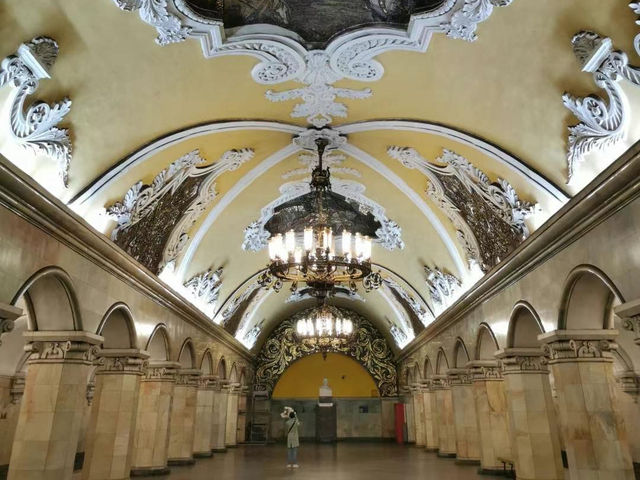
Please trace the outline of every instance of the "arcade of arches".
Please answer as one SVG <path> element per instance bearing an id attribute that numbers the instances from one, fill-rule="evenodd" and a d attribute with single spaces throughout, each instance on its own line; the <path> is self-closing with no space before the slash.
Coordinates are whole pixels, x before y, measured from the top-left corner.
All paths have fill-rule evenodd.
<path id="1" fill-rule="evenodd" d="M 0 477 L 12 480 L 121 480 L 136 476 L 164 475 L 172 479 L 286 477 L 284 407 L 292 407 L 300 419 L 300 478 L 475 478 L 511 475 L 520 480 L 631 480 L 640 478 L 640 47 L 640 3 L 597 0 L 127 0 L 41 0 L 0 2 Z M 326 213 L 343 250 L 323 254 L 363 265 L 372 272 L 364 283 L 333 285 L 320 308 L 318 288 L 274 282 L 269 241 L 313 219 L 310 181 L 319 162 L 331 171 Z M 321 314 L 352 323 L 348 338 L 306 339 L 295 325 Z M 371 259 L 346 253 L 343 230 L 370 229 Z"/>

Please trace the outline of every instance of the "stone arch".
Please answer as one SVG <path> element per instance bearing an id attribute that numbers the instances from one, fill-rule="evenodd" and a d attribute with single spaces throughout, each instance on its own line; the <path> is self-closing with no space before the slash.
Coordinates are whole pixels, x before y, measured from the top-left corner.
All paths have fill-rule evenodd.
<path id="1" fill-rule="evenodd" d="M 427 356 L 426 356 L 423 363 L 423 379 L 427 379 L 431 378 L 434 374 L 434 372 L 432 364 L 429 357 Z"/>
<path id="2" fill-rule="evenodd" d="M 470 361 L 470 357 L 466 346 L 464 342 L 461 337 L 457 337 L 453 352 L 454 364 L 454 368 L 465 368 L 466 364 Z"/>
<path id="3" fill-rule="evenodd" d="M 219 361 L 217 366 L 216 373 L 219 379 L 222 380 L 226 380 L 227 378 L 227 370 L 226 361 L 224 357 L 225 356 L 222 356 Z"/>
<path id="4" fill-rule="evenodd" d="M 98 327 L 96 333 L 104 337 L 103 348 L 108 349 L 137 349 L 137 336 L 135 328 L 135 323 L 133 319 L 132 314 L 128 306 L 122 302 L 118 302 L 111 306 L 104 315 Z"/>
<path id="5" fill-rule="evenodd" d="M 195 351 L 191 337 L 189 337 L 184 340 L 177 358 L 178 364 L 180 362 L 181 368 L 192 369 L 196 368 L 196 356 Z"/>
<path id="6" fill-rule="evenodd" d="M 241 386 L 245 386 L 246 384 L 246 368 L 244 367 L 242 367 L 240 371 L 239 382 Z"/>
<path id="7" fill-rule="evenodd" d="M 171 346 L 167 329 L 165 324 L 161 323 L 161 324 L 156 325 L 150 336 L 145 348 L 150 354 L 150 360 L 155 361 L 169 361 L 171 357 Z"/>
<path id="8" fill-rule="evenodd" d="M 77 296 L 70 276 L 60 268 L 53 265 L 42 269 L 35 273 L 21 286 L 12 299 L 11 304 L 16 305 L 22 298 L 28 313 L 28 329 L 33 331 L 44 330 L 50 331 L 83 330 L 83 326 Z"/>
<path id="9" fill-rule="evenodd" d="M 507 348 L 536 348 L 540 346 L 537 336 L 545 331 L 539 316 L 535 310 L 528 302 L 520 301 L 514 305 L 509 322 L 507 338 Z"/>
<path id="10" fill-rule="evenodd" d="M 614 319 L 613 306 L 624 302 L 624 298 L 616 286 L 604 272 L 592 265 L 579 265 L 570 272 L 564 285 L 560 314 L 558 320 L 558 329 L 562 330 L 573 329 L 609 329 L 614 328 Z"/>
<path id="11" fill-rule="evenodd" d="M 475 352 L 475 360 L 494 360 L 494 354 L 500 348 L 495 335 L 488 323 L 482 322 L 479 327 L 476 341 Z"/>
<path id="12" fill-rule="evenodd" d="M 206 376 L 210 376 L 214 374 L 213 360 L 210 349 L 207 348 L 203 354 L 200 364 L 200 368 L 202 375 Z"/>
<path id="13" fill-rule="evenodd" d="M 440 347 L 437 354 L 436 365 L 436 375 L 445 375 L 449 367 L 449 362 L 446 355 L 444 348 Z"/>
<path id="14" fill-rule="evenodd" d="M 618 345 L 618 348 L 611 350 L 612 355 L 614 360 L 614 373 L 630 372 L 634 372 L 634 366 L 633 361 L 625 349 Z"/>
<path id="15" fill-rule="evenodd" d="M 234 362 L 231 367 L 229 374 L 229 383 L 232 384 L 238 383 L 238 375 L 236 363 Z"/>

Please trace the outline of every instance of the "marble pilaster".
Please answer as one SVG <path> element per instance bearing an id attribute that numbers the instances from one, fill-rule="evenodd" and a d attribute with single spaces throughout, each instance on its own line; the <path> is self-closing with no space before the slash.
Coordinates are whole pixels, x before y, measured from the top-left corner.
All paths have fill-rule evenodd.
<path id="1" fill-rule="evenodd" d="M 438 435 L 438 424 L 436 418 L 437 405 L 436 392 L 431 387 L 431 380 L 422 384 L 423 394 L 424 431 L 425 445 L 426 450 L 436 452 L 438 449 L 439 442 Z"/>
<path id="2" fill-rule="evenodd" d="M 549 381 L 549 374 L 543 352 L 540 348 L 510 348 L 499 351 L 496 356 L 502 364 L 507 402 L 512 455 L 518 480 L 564 480 L 564 472 L 561 457 L 560 436 Z"/>
<path id="3" fill-rule="evenodd" d="M 438 448 L 438 455 L 445 457 L 455 457 L 456 453 L 456 435 L 454 418 L 452 394 L 446 375 L 438 375 L 433 378 L 432 388 L 435 390 L 437 407 L 435 416 L 438 426 L 439 443 Z"/>
<path id="4" fill-rule="evenodd" d="M 499 458 L 508 459 L 512 458 L 508 426 L 507 403 L 503 377 L 499 362 L 490 360 L 478 360 L 466 364 L 472 373 L 473 393 L 476 410 L 480 450 L 481 472 L 489 474 L 501 472 L 503 468 L 502 463 Z"/>
<path id="5" fill-rule="evenodd" d="M 238 409 L 238 396 L 239 398 L 238 386 L 230 386 L 228 394 L 225 434 L 225 447 L 237 447 L 237 431 Z"/>
<path id="6" fill-rule="evenodd" d="M 196 396 L 196 410 L 195 423 L 194 442 L 193 447 L 194 457 L 201 458 L 212 456 L 212 439 L 215 379 L 209 376 L 204 376 L 199 378 Z"/>
<path id="7" fill-rule="evenodd" d="M 194 463 L 193 451 L 195 428 L 196 404 L 198 381 L 201 371 L 196 369 L 183 369 L 178 371 L 173 394 L 173 401 L 170 418 L 168 461 L 168 465 L 186 465 Z"/>
<path id="8" fill-rule="evenodd" d="M 225 441 L 226 435 L 226 420 L 227 410 L 228 390 L 222 388 L 222 383 L 218 381 L 214 392 L 212 432 L 211 439 L 211 450 L 214 452 L 222 452 L 226 451 Z"/>
<path id="9" fill-rule="evenodd" d="M 413 417 L 415 425 L 415 445 L 418 447 L 425 447 L 424 430 L 424 403 L 422 390 L 420 384 L 412 385 L 412 391 Z"/>
<path id="10" fill-rule="evenodd" d="M 125 480 L 129 478 L 131 468 L 137 410 L 141 378 L 145 372 L 148 353 L 133 349 L 108 349 L 99 351 L 95 379 L 95 390 L 87 434 L 82 480 Z"/>
<path id="11" fill-rule="evenodd" d="M 465 369 L 449 369 L 447 374 L 452 396 L 455 431 L 456 443 L 456 462 L 461 463 L 470 463 L 475 464 L 480 462 L 480 450 L 478 434 L 478 426 L 474 399 L 472 379 L 470 371 Z"/>
<path id="12" fill-rule="evenodd" d="M 30 355 L 27 362 L 26 381 L 9 464 L 8 480 L 54 480 L 71 478 L 82 418 L 83 407 L 86 402 L 86 387 L 88 375 L 98 346 L 104 338 L 88 332 L 76 331 L 30 331 L 24 333 L 27 343 L 25 348 Z"/>
<path id="13" fill-rule="evenodd" d="M 616 396 L 612 351 L 618 346 L 613 341 L 618 334 L 616 330 L 558 330 L 539 335 L 538 339 L 543 343 L 553 374 L 558 397 L 560 423 L 564 433 L 570 480 L 598 480 L 604 478 L 615 480 L 634 480 L 634 474 L 627 434 Z"/>
<path id="14" fill-rule="evenodd" d="M 141 378 L 135 428 L 133 455 L 131 470 L 131 476 L 169 473 L 168 462 L 169 426 L 176 372 L 181 365 L 175 362 L 151 361 L 148 367 L 145 376 Z"/>

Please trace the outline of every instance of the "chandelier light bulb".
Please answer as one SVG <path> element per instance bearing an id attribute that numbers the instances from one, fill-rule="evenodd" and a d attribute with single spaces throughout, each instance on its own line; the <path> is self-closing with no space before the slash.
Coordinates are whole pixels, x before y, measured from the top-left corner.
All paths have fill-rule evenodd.
<path id="1" fill-rule="evenodd" d="M 273 239 L 275 258 L 280 259 L 284 259 L 283 251 L 284 251 L 283 239 L 282 234 L 277 234 Z"/>
<path id="2" fill-rule="evenodd" d="M 295 232 L 292 228 L 291 230 L 287 231 L 285 235 L 285 243 L 286 249 L 288 253 L 293 254 L 295 249 Z"/>
<path id="3" fill-rule="evenodd" d="M 313 250 L 313 229 L 310 227 L 306 227 L 304 230 L 304 249 L 305 251 L 309 251 Z"/>
<path id="4" fill-rule="evenodd" d="M 363 240 L 363 259 L 368 261 L 371 257 L 372 249 L 372 241 L 370 237 L 366 236 L 365 236 Z"/>
<path id="5" fill-rule="evenodd" d="M 269 256 L 272 261 L 276 259 L 277 255 L 277 245 L 276 247 L 275 237 L 271 237 L 269 240 L 268 245 Z"/>
<path id="6" fill-rule="evenodd" d="M 302 251 L 299 247 L 295 249 L 294 254 L 294 262 L 298 264 L 300 264 L 302 261 Z"/>
<path id="7" fill-rule="evenodd" d="M 343 230 L 342 235 L 342 252 L 343 256 L 347 257 L 350 256 L 351 250 L 351 232 L 347 231 L 348 230 Z"/>
<path id="8" fill-rule="evenodd" d="M 363 241 L 362 237 L 360 233 L 356 233 L 355 236 L 354 247 L 355 245 L 355 254 L 356 258 L 360 259 L 362 257 L 363 253 Z"/>

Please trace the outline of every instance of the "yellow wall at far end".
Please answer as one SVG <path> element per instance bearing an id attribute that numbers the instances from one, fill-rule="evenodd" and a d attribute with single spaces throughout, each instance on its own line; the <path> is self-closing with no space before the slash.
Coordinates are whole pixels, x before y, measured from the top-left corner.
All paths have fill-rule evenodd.
<path id="1" fill-rule="evenodd" d="M 322 383 L 323 378 L 327 378 L 332 389 L 334 397 L 378 397 L 379 393 L 372 377 L 358 362 L 344 355 L 332 353 L 327 354 L 326 360 L 322 358 L 322 354 L 318 353 L 303 358 L 295 362 L 288 367 L 280 378 L 273 391 L 272 398 L 317 398 L 319 388 Z"/>

